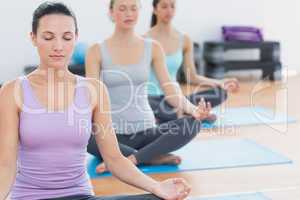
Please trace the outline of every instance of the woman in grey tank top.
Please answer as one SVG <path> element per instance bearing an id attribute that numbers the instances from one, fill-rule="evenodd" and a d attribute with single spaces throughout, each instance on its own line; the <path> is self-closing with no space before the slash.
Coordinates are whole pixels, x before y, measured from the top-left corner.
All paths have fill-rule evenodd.
<path id="1" fill-rule="evenodd" d="M 209 118 L 213 115 L 210 114 L 211 106 L 202 99 L 196 107 L 182 95 L 179 85 L 171 80 L 166 67 L 164 52 L 158 43 L 154 41 L 142 38 L 134 33 L 134 28 L 138 18 L 139 4 L 137 0 L 120 1 L 111 1 L 110 14 L 115 24 L 115 30 L 112 36 L 100 43 L 92 46 L 87 53 L 86 64 L 86 73 L 88 77 L 100 79 L 106 84 L 111 101 L 111 112 L 114 125 L 122 154 L 126 156 L 135 164 L 179 164 L 182 158 L 169 153 L 182 147 L 188 143 L 200 132 L 201 120 Z M 148 101 L 147 88 L 146 88 L 151 65 L 165 93 L 168 103 L 175 108 L 178 115 L 183 117 L 160 125 L 156 125 L 155 117 Z M 88 152 L 102 159 L 97 147 L 95 139 L 91 137 L 88 148 Z M 106 171 L 106 166 L 102 163 L 95 169 L 100 173 Z"/>
<path id="2" fill-rule="evenodd" d="M 226 100 L 227 96 L 227 92 L 234 92 L 238 90 L 239 86 L 238 82 L 235 78 L 219 80 L 204 77 L 197 74 L 194 62 L 193 53 L 194 55 L 193 43 L 190 37 L 186 34 L 184 34 L 176 30 L 172 23 L 173 18 L 176 13 L 176 0 L 153 0 L 152 4 L 153 6 L 153 13 L 151 21 L 151 28 L 145 35 L 161 43 L 166 53 L 166 63 L 172 79 L 176 81 L 177 77 L 178 77 L 180 81 L 197 86 L 208 86 L 210 89 L 193 93 L 187 97 L 193 104 L 197 105 L 201 98 L 202 98 L 211 103 L 212 107 L 217 106 Z M 166 100 L 164 95 L 159 92 L 153 92 L 158 91 L 160 87 L 156 86 L 157 81 L 153 78 L 154 79 L 153 83 L 154 89 L 148 91 L 150 105 L 154 112 L 156 119 L 158 119 L 159 123 L 163 123 L 177 118 L 176 112 L 172 112 L 173 108 Z M 179 76 L 183 73 L 184 77 Z"/>

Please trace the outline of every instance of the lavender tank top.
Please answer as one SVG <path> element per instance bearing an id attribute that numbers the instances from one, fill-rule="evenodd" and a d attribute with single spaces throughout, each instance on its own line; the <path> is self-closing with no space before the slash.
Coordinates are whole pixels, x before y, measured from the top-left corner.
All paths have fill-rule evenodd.
<path id="1" fill-rule="evenodd" d="M 92 115 L 92 111 L 89 104 L 88 91 L 84 84 L 86 80 L 82 77 L 77 76 L 77 80 L 73 102 L 66 110 L 52 112 L 47 110 L 37 99 L 27 77 L 21 77 L 23 93 L 23 107 L 19 117 L 19 136 L 18 169 L 16 179 L 10 195 L 12 200 L 28 200 L 45 199 L 76 195 L 80 194 L 85 195 L 93 195 L 91 184 L 86 169 L 86 150 L 91 131 Z"/>

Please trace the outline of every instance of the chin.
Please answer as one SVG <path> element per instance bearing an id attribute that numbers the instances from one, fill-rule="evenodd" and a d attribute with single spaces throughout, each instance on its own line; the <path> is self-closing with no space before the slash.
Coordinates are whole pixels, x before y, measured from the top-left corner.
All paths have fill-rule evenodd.
<path id="1" fill-rule="evenodd" d="M 166 17 L 164 20 L 165 23 L 171 23 L 173 18 L 174 17 Z"/>
<path id="2" fill-rule="evenodd" d="M 172 20 L 165 20 L 165 24 L 170 24 Z"/>
<path id="3" fill-rule="evenodd" d="M 67 69 L 68 65 L 65 64 L 67 63 L 57 62 L 56 63 L 52 63 L 48 65 L 49 67 L 50 68 L 56 70 L 62 70 Z"/>
<path id="4" fill-rule="evenodd" d="M 130 24 L 123 24 L 122 28 L 123 26 L 123 29 L 129 29 L 127 30 L 131 29 L 134 29 L 136 24 L 137 23 L 134 23 Z"/>

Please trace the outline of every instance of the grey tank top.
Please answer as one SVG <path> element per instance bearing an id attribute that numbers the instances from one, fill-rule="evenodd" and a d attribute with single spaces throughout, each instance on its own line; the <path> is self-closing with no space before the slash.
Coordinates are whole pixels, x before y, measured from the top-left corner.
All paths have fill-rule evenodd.
<path id="1" fill-rule="evenodd" d="M 102 59 L 100 77 L 107 87 L 111 103 L 111 112 L 113 125 L 117 134 L 131 134 L 151 128 L 155 126 L 155 118 L 148 101 L 147 84 L 151 66 L 152 56 L 152 40 L 148 39 L 144 39 L 144 52 L 142 57 L 137 64 L 123 65 L 115 65 L 109 52 L 105 41 L 100 43 L 101 57 Z"/>

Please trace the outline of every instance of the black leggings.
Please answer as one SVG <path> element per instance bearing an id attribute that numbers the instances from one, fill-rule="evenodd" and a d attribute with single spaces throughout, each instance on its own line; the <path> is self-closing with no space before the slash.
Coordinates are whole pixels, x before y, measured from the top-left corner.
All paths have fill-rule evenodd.
<path id="1" fill-rule="evenodd" d="M 58 198 L 48 199 L 46 200 L 161 200 L 161 198 L 159 198 L 151 194 L 145 194 L 143 195 L 131 195 L 117 196 L 103 197 L 99 197 L 87 195 L 79 195 L 63 197 Z"/>
<path id="2" fill-rule="evenodd" d="M 177 115 L 176 112 L 172 106 L 168 104 L 164 95 L 159 95 L 155 96 L 148 96 L 149 103 L 153 111 L 158 122 L 159 123 L 165 123 L 165 122 L 177 119 Z M 219 105 L 224 102 L 227 98 L 227 92 L 223 89 L 219 87 L 218 87 L 205 91 L 195 93 L 188 96 L 186 97 L 196 106 L 201 99 L 203 97 L 206 101 L 211 103 L 212 107 Z"/>
<path id="3" fill-rule="evenodd" d="M 161 155 L 165 155 L 182 147 L 191 141 L 200 131 L 201 126 L 201 122 L 196 120 L 191 117 L 186 117 L 174 120 L 164 123 L 160 124 L 156 127 L 145 130 L 131 135 L 117 134 L 117 138 L 119 143 L 120 150 L 124 156 L 134 155 L 136 158 L 138 164 L 147 164 L 153 159 Z M 93 135 L 90 139 L 88 146 L 88 152 L 93 155 L 102 160 L 101 154 L 98 150 L 96 142 Z"/>
<path id="4" fill-rule="evenodd" d="M 148 97 L 150 105 L 159 123 L 158 127 L 153 128 L 130 135 L 121 134 L 117 134 L 120 149 L 123 155 L 126 156 L 135 155 L 138 164 L 146 164 L 158 156 L 166 154 L 179 149 L 188 143 L 200 132 L 201 124 L 200 122 L 195 120 L 191 117 L 186 117 L 178 119 L 173 107 L 168 104 L 163 95 L 159 96 L 150 96 Z M 211 103 L 212 107 L 219 105 L 227 99 L 227 95 L 226 91 L 219 87 L 213 89 L 193 94 L 187 97 L 195 106 L 200 100 L 202 98 Z M 94 136 L 91 136 L 88 147 L 88 152 L 98 158 L 102 161 L 102 157 L 98 149 Z"/>

